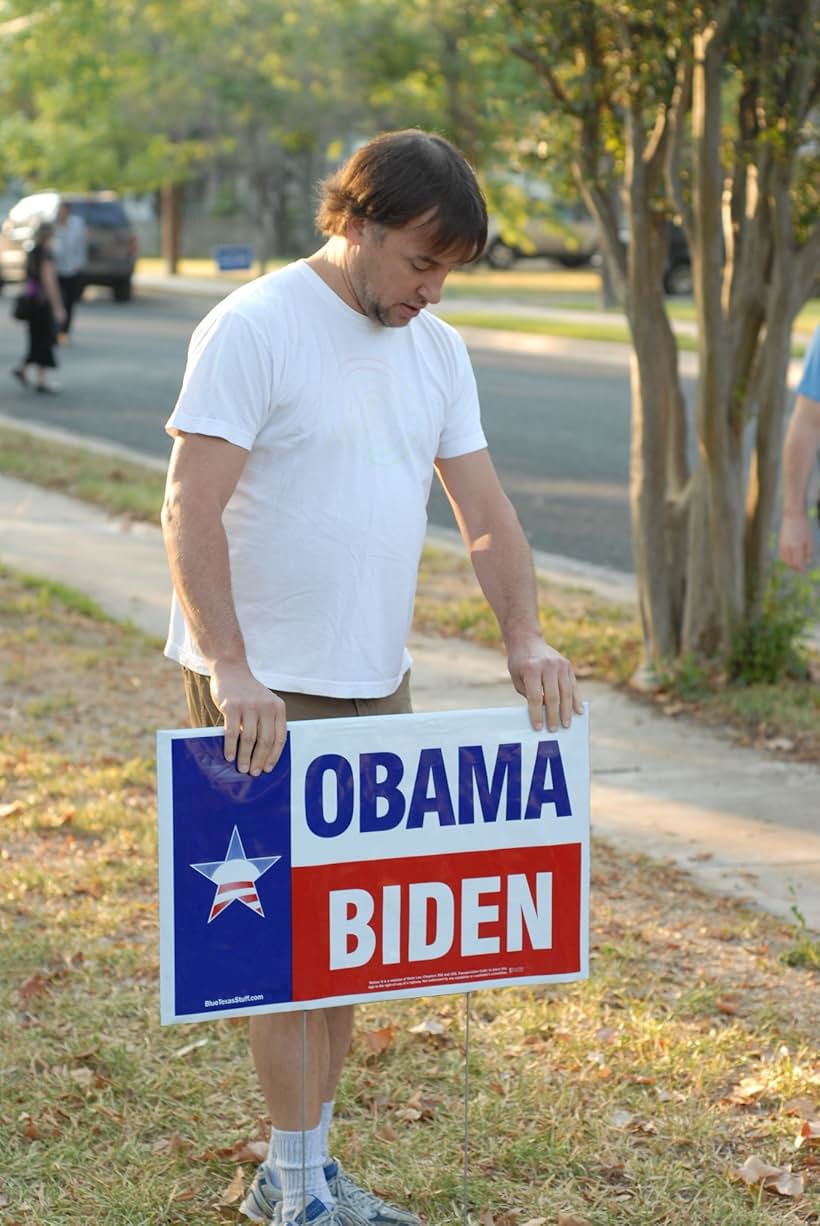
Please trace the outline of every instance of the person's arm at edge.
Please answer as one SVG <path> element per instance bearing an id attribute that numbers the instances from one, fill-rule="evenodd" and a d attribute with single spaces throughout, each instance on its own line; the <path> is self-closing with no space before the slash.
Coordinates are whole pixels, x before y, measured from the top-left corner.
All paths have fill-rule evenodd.
<path id="1" fill-rule="evenodd" d="M 526 698 L 532 725 L 538 731 L 543 725 L 543 710 L 546 705 L 548 727 L 555 731 L 559 722 L 568 727 L 573 713 L 582 714 L 583 708 L 579 689 L 570 662 L 544 641 L 538 618 L 536 585 L 531 552 L 515 511 L 502 488 L 487 449 L 448 459 L 439 459 L 435 465 L 449 499 L 478 581 L 499 623 L 507 650 L 509 671 L 516 690 Z"/>
<path id="2" fill-rule="evenodd" d="M 812 527 L 807 514 L 806 500 L 810 475 L 816 462 L 817 451 L 820 446 L 820 402 L 804 395 L 798 395 L 783 448 L 783 515 L 779 543 L 779 555 L 793 569 L 804 571 L 808 565 L 812 554 Z"/>
<path id="3" fill-rule="evenodd" d="M 174 586 L 190 630 L 209 668 L 211 694 L 225 721 L 225 757 L 241 772 L 255 775 L 272 770 L 284 746 L 286 731 L 285 703 L 255 678 L 248 665 L 243 637 L 238 623 L 232 597 L 228 546 L 221 516 L 244 467 L 248 451 L 219 438 L 179 432 L 172 450 L 162 514 L 163 534 Z"/>

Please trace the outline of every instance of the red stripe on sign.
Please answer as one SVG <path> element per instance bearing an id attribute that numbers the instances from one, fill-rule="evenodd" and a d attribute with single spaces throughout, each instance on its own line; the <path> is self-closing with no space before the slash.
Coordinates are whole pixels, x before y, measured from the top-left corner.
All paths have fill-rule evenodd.
<path id="1" fill-rule="evenodd" d="M 253 882 L 247 881 L 238 881 L 236 882 L 224 883 L 220 885 L 217 890 L 217 894 L 222 894 L 229 891 L 244 890 L 254 890 Z"/>
<path id="2" fill-rule="evenodd" d="M 482 980 L 500 980 L 575 973 L 581 970 L 581 844 L 520 848 L 293 869 L 293 1000 L 302 1000 L 439 986 Z"/>

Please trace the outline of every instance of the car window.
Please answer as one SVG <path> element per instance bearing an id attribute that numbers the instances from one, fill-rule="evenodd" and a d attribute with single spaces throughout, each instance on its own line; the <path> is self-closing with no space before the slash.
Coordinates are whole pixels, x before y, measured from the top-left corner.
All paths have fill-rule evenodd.
<path id="1" fill-rule="evenodd" d="M 120 228 L 129 226 L 128 217 L 121 205 L 114 202 L 90 201 L 71 201 L 71 208 L 89 225 L 104 228 Z"/>

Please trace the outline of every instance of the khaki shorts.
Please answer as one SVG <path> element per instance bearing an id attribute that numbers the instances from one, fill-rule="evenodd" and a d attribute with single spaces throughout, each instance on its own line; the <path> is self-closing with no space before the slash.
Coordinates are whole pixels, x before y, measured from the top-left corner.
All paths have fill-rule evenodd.
<path id="1" fill-rule="evenodd" d="M 293 721 L 373 715 L 402 714 L 412 713 L 409 669 L 394 693 L 380 698 L 344 699 L 276 690 L 285 703 L 288 721 Z M 214 703 L 210 693 L 210 678 L 183 667 L 184 683 L 191 727 L 214 727 L 223 724 L 223 716 Z"/>

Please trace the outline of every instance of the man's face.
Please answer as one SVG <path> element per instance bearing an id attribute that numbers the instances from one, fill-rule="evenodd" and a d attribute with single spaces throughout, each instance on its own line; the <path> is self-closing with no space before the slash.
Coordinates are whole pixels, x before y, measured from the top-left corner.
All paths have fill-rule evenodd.
<path id="1" fill-rule="evenodd" d="M 452 252 L 434 253 L 428 215 L 399 228 L 382 227 L 370 222 L 350 223 L 347 233 L 349 248 L 348 270 L 350 287 L 363 313 L 385 327 L 405 327 L 426 305 L 439 302 L 444 281 L 451 270 L 462 262 L 461 253 Z"/>

